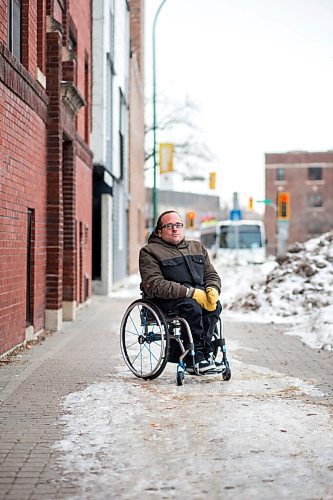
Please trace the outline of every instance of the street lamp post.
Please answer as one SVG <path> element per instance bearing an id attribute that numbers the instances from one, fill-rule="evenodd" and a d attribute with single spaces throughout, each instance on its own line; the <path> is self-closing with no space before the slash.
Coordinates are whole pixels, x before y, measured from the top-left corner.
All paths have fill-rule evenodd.
<path id="1" fill-rule="evenodd" d="M 156 184 L 157 178 L 157 162 L 156 139 L 156 45 L 155 41 L 156 35 L 156 24 L 158 16 L 166 0 L 163 0 L 160 5 L 155 15 L 153 23 L 153 35 L 152 46 L 153 68 L 153 163 L 154 161 L 153 170 L 153 194 L 152 198 L 153 206 L 153 225 L 155 226 L 157 219 L 157 188 Z"/>

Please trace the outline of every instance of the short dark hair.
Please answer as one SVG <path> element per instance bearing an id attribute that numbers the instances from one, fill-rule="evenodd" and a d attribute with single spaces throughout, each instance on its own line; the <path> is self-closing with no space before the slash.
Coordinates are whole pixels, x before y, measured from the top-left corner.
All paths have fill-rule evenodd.
<path id="1" fill-rule="evenodd" d="M 175 210 L 169 210 L 160 214 L 157 221 L 155 229 L 155 232 L 162 229 L 162 218 L 166 215 L 170 213 L 175 213 L 181 218 L 180 214 Z"/>

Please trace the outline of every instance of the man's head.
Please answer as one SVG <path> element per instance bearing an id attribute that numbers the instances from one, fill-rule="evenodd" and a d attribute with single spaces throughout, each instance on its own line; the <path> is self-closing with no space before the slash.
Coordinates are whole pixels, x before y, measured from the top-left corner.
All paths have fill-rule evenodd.
<path id="1" fill-rule="evenodd" d="M 184 230 L 182 220 L 180 216 L 177 212 L 171 210 L 162 213 L 159 217 L 157 223 L 156 228 L 156 232 L 160 238 L 169 243 L 176 245 L 181 242 L 184 238 Z"/>

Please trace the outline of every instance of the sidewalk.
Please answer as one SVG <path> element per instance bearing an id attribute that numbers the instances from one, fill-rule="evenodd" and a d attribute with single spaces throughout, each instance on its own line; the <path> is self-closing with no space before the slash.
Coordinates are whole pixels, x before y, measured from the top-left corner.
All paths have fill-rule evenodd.
<path id="1" fill-rule="evenodd" d="M 99 496 L 83 496 L 74 475 L 64 476 L 58 461 L 61 453 L 53 448 L 54 443 L 62 438 L 63 428 L 59 418 L 62 413 L 61 401 L 65 396 L 97 382 L 110 382 L 110 376 L 121 363 L 119 352 L 119 324 L 124 311 L 131 299 L 118 299 L 102 297 L 93 297 L 92 304 L 79 312 L 76 322 L 65 324 L 62 330 L 49 337 L 42 343 L 24 352 L 8 365 L 0 367 L 0 499 L 30 500 L 60 498 L 132 498 L 130 494 L 114 495 L 110 491 Z M 304 345 L 298 338 L 281 335 L 276 325 L 229 323 L 225 321 L 225 334 L 228 342 L 240 345 L 234 360 L 282 372 L 289 376 L 312 382 L 315 387 L 326 393 L 320 404 L 328 407 L 332 402 L 333 375 L 332 371 L 333 353 L 313 350 Z M 173 382 L 167 381 L 173 395 L 187 387 L 177 388 Z M 145 498 L 160 498 L 149 493 Z M 188 450 L 184 447 L 181 452 L 187 454 Z M 225 498 L 242 498 L 236 495 Z M 247 394 L 241 394 L 245 402 Z M 129 379 L 138 380 L 130 374 Z M 213 495 L 206 498 L 219 498 Z M 149 391 L 153 390 L 151 383 Z"/>
<path id="2" fill-rule="evenodd" d="M 0 498 L 20 500 L 29 499 L 64 498 L 72 492 L 72 488 L 61 482 L 61 473 L 56 469 L 57 454 L 52 448 L 53 443 L 61 437 L 61 429 L 56 424 L 60 410 L 60 403 L 63 397 L 96 381 L 105 380 L 107 374 L 113 370 L 114 354 L 119 352 L 119 335 L 117 335 L 121 318 L 129 300 L 117 300 L 101 297 L 94 297 L 90 306 L 80 311 L 76 321 L 72 323 L 65 323 L 62 330 L 49 337 L 42 343 L 25 352 L 9 365 L 0 367 L 0 443 Z"/>

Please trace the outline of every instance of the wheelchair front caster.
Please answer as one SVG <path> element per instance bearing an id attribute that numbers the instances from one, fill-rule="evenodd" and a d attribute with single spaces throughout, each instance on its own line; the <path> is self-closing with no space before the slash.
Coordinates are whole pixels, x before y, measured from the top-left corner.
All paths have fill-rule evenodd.
<path id="1" fill-rule="evenodd" d="M 226 368 L 224 372 L 222 374 L 223 380 L 228 381 L 230 380 L 231 376 L 231 370 L 228 362 L 226 362 Z"/>
<path id="2" fill-rule="evenodd" d="M 184 384 L 185 380 L 185 373 L 182 371 L 178 371 L 177 374 L 176 378 L 177 384 L 177 386 L 182 386 Z"/>

